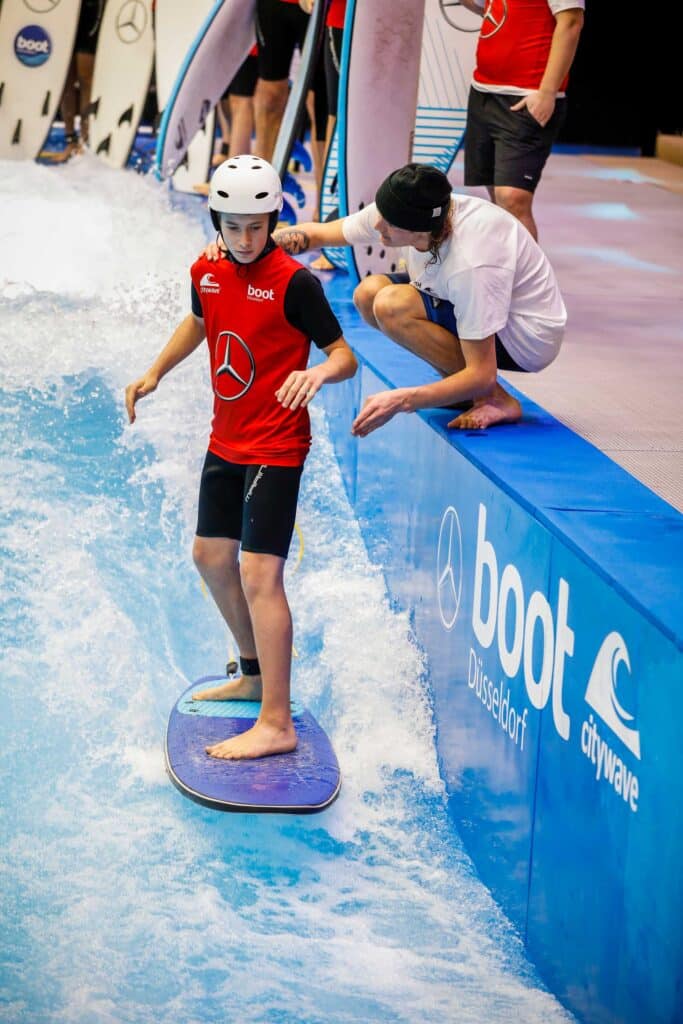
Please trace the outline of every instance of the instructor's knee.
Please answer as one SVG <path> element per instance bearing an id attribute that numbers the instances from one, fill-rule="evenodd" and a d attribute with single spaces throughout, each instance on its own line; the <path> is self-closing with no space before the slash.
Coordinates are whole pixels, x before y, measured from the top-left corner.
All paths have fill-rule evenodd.
<path id="1" fill-rule="evenodd" d="M 406 296 L 406 286 L 388 286 L 377 293 L 373 306 L 373 315 L 380 327 L 386 330 L 405 320 L 409 316 L 410 306 Z"/>
<path id="2" fill-rule="evenodd" d="M 386 279 L 379 275 L 371 275 L 359 283 L 354 292 L 353 299 L 355 305 L 359 313 L 364 320 L 374 326 L 373 307 L 377 295 L 382 289 L 387 287 Z"/>

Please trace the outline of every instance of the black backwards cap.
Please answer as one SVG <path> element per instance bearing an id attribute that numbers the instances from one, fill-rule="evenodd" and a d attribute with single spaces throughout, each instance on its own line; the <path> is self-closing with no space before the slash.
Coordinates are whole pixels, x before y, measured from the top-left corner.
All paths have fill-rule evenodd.
<path id="1" fill-rule="evenodd" d="M 449 208 L 451 193 L 451 186 L 445 174 L 434 167 L 422 164 L 410 163 L 391 173 L 380 185 L 376 193 L 375 201 L 380 214 L 390 225 L 406 230 L 420 232 L 438 232 L 444 224 Z"/>

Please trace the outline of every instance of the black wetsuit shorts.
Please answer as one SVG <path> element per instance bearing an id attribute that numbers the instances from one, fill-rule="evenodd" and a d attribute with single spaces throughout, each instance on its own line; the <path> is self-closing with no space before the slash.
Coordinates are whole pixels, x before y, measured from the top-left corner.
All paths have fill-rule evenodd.
<path id="1" fill-rule="evenodd" d="M 262 554 L 269 554 L 287 558 L 294 528 L 300 480 L 303 466 L 243 465 L 227 461 L 211 452 L 207 452 L 201 479 L 198 508 L 197 536 L 207 538 L 225 538 L 240 541 L 242 550 Z"/>

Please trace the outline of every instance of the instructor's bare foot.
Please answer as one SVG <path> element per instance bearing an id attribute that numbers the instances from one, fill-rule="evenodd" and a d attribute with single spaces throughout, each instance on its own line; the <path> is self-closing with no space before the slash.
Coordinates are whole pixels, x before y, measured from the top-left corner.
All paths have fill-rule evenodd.
<path id="1" fill-rule="evenodd" d="M 262 684 L 260 675 L 253 676 L 241 676 L 235 679 L 229 679 L 217 686 L 192 694 L 192 700 L 212 700 L 216 701 L 245 700 L 262 701 Z"/>
<path id="2" fill-rule="evenodd" d="M 448 428 L 463 429 L 483 429 L 499 424 L 516 422 L 521 419 L 522 411 L 520 403 L 496 383 L 493 392 L 482 398 L 475 400 L 471 409 L 463 413 L 447 424 Z"/>
<path id="3" fill-rule="evenodd" d="M 232 760 L 260 758 L 276 754 L 291 752 L 296 748 L 297 742 L 296 732 L 292 723 L 285 727 L 278 727 L 257 720 L 252 728 L 239 735 L 206 748 L 207 754 L 214 758 Z"/>

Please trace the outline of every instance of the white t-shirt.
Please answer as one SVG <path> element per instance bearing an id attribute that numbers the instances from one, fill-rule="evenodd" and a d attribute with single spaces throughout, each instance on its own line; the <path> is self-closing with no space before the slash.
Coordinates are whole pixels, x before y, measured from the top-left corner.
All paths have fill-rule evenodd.
<path id="1" fill-rule="evenodd" d="M 408 248 L 397 250 L 399 257 L 406 260 L 410 283 L 422 292 L 452 303 L 460 337 L 469 341 L 481 340 L 497 333 L 504 346 L 520 367 L 530 371 L 540 370 L 553 361 L 561 347 L 567 314 L 550 262 L 526 229 L 515 217 L 486 200 L 472 196 L 453 195 L 453 233 L 440 248 L 437 261 L 433 263 L 431 254 Z M 374 226 L 379 216 L 373 202 L 360 211 L 345 218 L 342 227 L 345 239 L 351 244 L 376 243 L 380 237 Z"/>

